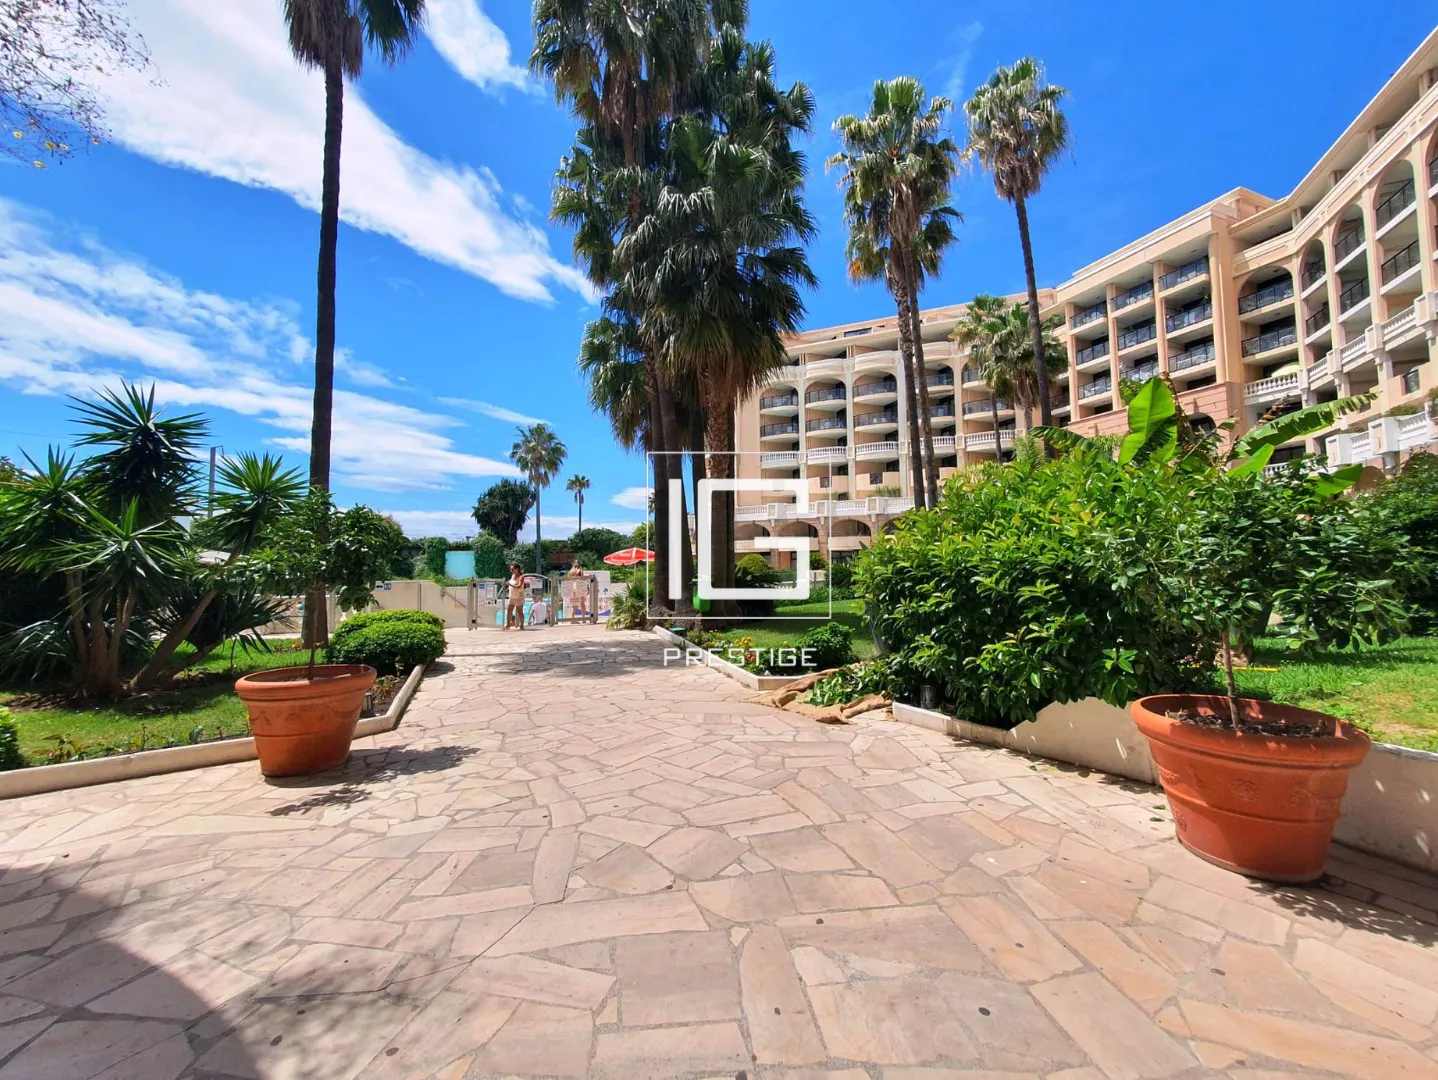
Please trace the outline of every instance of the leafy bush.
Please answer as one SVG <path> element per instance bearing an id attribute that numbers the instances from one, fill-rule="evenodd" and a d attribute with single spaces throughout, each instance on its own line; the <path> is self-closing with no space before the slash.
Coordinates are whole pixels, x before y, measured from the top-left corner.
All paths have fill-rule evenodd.
<path id="1" fill-rule="evenodd" d="M 0 705 L 0 772 L 24 767 L 26 763 L 20 750 L 18 728 L 8 708 Z"/>
<path id="2" fill-rule="evenodd" d="M 810 664 L 814 670 L 822 670 L 841 666 L 853 662 L 855 655 L 850 631 L 841 624 L 830 622 L 813 627 L 803 632 L 794 645 L 800 650 L 810 650 Z"/>
<path id="3" fill-rule="evenodd" d="M 1409 458 L 1395 477 L 1385 482 L 1373 493 L 1359 497 L 1354 503 L 1375 529 L 1389 538 L 1406 538 L 1411 559 L 1398 583 L 1411 607 L 1414 632 L 1428 634 L 1438 631 L 1438 456 L 1422 452 Z"/>
<path id="4" fill-rule="evenodd" d="M 429 577 L 441 577 L 445 575 L 447 554 L 450 549 L 449 541 L 442 537 L 429 537 L 422 540 L 423 550 L 423 567 Z"/>
<path id="5" fill-rule="evenodd" d="M 406 674 L 416 665 L 428 665 L 444 653 L 446 645 L 442 620 L 432 614 L 416 611 L 383 611 L 357 615 L 345 621 L 333 634 L 326 655 L 327 662 L 339 664 L 365 664 L 375 668 L 380 675 Z"/>
<path id="6" fill-rule="evenodd" d="M 823 555 L 822 552 L 816 549 L 811 549 L 809 553 L 809 569 L 812 571 L 823 571 L 828 569 L 829 564 Z"/>
<path id="7" fill-rule="evenodd" d="M 613 598 L 611 605 L 611 613 L 607 623 L 609 629 L 617 630 L 644 629 L 648 624 L 644 591 L 635 587 L 640 583 L 634 581 L 624 594 Z"/>
<path id="8" fill-rule="evenodd" d="M 474 540 L 472 546 L 475 558 L 475 577 L 482 579 L 503 579 L 507 577 L 506 549 L 504 543 L 499 538 L 488 532 L 481 532 Z"/>
<path id="9" fill-rule="evenodd" d="M 783 580 L 783 575 L 772 567 L 762 555 L 755 553 L 750 553 L 739 559 L 735 566 L 735 588 L 754 588 L 771 587 Z"/>
<path id="10" fill-rule="evenodd" d="M 853 559 L 831 561 L 828 574 L 828 583 L 831 589 L 848 589 L 852 585 L 853 577 Z"/>

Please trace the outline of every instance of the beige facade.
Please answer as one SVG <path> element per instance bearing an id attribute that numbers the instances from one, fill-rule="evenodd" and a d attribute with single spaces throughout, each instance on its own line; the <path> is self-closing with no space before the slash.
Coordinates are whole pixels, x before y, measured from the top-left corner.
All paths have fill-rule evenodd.
<path id="1" fill-rule="evenodd" d="M 1331 464 L 1363 462 L 1391 468 L 1402 455 L 1438 440 L 1438 365 L 1433 362 L 1438 325 L 1438 35 L 1432 33 L 1291 193 L 1278 201 L 1239 187 L 1074 273 L 1058 287 L 1039 290 L 1043 314 L 1060 316 L 1069 362 L 1055 397 L 1055 421 L 1091 435 L 1125 428 L 1119 382 L 1164 373 L 1173 380 L 1185 411 L 1217 422 L 1233 416 L 1241 432 L 1265 413 L 1371 391 L 1376 402 L 1317 438 L 1281 449 L 1270 468 L 1307 451 L 1325 454 Z M 792 362 L 737 411 L 741 478 L 801 479 L 810 497 L 807 513 L 785 495 L 740 495 L 739 549 L 752 550 L 758 537 L 809 534 L 829 553 L 856 549 L 893 517 L 912 506 L 905 404 L 895 315 L 802 333 L 788 344 Z M 948 338 L 964 308 L 955 305 L 926 310 L 921 319 L 937 465 L 942 478 L 964 464 L 993 459 L 998 447 L 987 387 Z M 1027 419 L 1000 402 L 997 438 L 1005 451 Z"/>

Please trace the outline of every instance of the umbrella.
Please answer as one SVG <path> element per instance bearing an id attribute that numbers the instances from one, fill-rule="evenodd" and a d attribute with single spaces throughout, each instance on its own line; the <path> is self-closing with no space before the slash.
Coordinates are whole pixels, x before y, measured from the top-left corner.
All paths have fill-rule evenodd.
<path id="1" fill-rule="evenodd" d="M 608 564 L 619 566 L 633 566 L 641 562 L 650 562 L 654 560 L 655 556 L 653 552 L 642 548 L 630 547 L 603 557 L 603 561 Z"/>

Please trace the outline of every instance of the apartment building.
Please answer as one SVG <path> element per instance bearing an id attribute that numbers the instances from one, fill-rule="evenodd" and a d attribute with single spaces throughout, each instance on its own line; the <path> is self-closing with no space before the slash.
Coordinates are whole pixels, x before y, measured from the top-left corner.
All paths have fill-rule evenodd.
<path id="1" fill-rule="evenodd" d="M 1176 385 L 1182 407 L 1198 421 L 1236 418 L 1240 432 L 1266 414 L 1369 391 L 1377 394 L 1373 405 L 1313 439 L 1280 449 L 1270 469 L 1306 452 L 1324 453 L 1331 464 L 1362 462 L 1391 469 L 1403 455 L 1438 441 L 1438 366 L 1433 361 L 1438 325 L 1438 32 L 1433 31 L 1290 194 L 1276 200 L 1238 187 L 1079 270 L 1057 287 L 1039 290 L 1044 316 L 1060 315 L 1068 362 L 1054 398 L 1055 421 L 1087 434 L 1117 432 L 1126 427 L 1119 382 L 1165 372 Z M 750 551 L 762 536 L 810 535 L 828 555 L 856 550 L 889 521 L 913 505 L 903 378 L 895 315 L 797 334 L 787 345 L 791 361 L 736 412 L 741 478 L 801 479 L 809 495 L 807 513 L 782 494 L 739 496 L 739 548 Z M 1008 450 L 1026 419 L 999 401 L 996 426 L 987 386 L 948 337 L 964 311 L 961 304 L 923 311 L 924 365 L 940 476 Z"/>

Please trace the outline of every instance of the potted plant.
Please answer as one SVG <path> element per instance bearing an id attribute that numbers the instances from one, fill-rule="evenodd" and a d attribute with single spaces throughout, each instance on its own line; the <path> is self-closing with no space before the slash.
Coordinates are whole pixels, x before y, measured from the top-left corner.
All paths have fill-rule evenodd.
<path id="1" fill-rule="evenodd" d="M 346 759 L 364 699 L 377 678 L 374 668 L 364 665 L 316 664 L 319 641 L 311 641 L 308 665 L 257 672 L 237 680 L 236 693 L 246 704 L 262 772 L 267 776 L 303 775 L 332 768 Z M 369 605 L 374 585 L 385 576 L 396 545 L 395 526 L 364 506 L 338 512 L 327 492 L 315 489 L 268 529 L 256 559 L 269 588 L 286 595 L 313 595 L 317 592 L 334 592 L 342 609 L 355 610 Z"/>
<path id="2" fill-rule="evenodd" d="M 1234 676 L 1234 651 L 1265 630 L 1278 596 L 1299 569 L 1292 554 L 1295 542 L 1328 501 L 1353 485 L 1362 467 L 1351 466 L 1329 473 L 1300 464 L 1271 479 L 1262 473 L 1278 446 L 1326 430 L 1341 413 L 1365 406 L 1367 398 L 1341 399 L 1265 419 L 1222 451 L 1222 433 L 1232 422 L 1208 433 L 1197 431 L 1177 405 L 1171 388 L 1161 376 L 1140 385 L 1125 386 L 1130 430 L 1118 450 L 1120 463 L 1159 464 L 1158 482 L 1172 483 L 1185 508 L 1179 542 L 1187 547 L 1192 619 L 1219 651 L 1227 694 L 1165 694 L 1141 698 L 1130 705 L 1131 715 L 1148 742 L 1173 814 L 1180 843 L 1208 861 L 1248 876 L 1284 882 L 1307 882 L 1321 876 L 1350 772 L 1367 754 L 1371 742 L 1362 731 L 1329 715 L 1239 696 Z"/>

